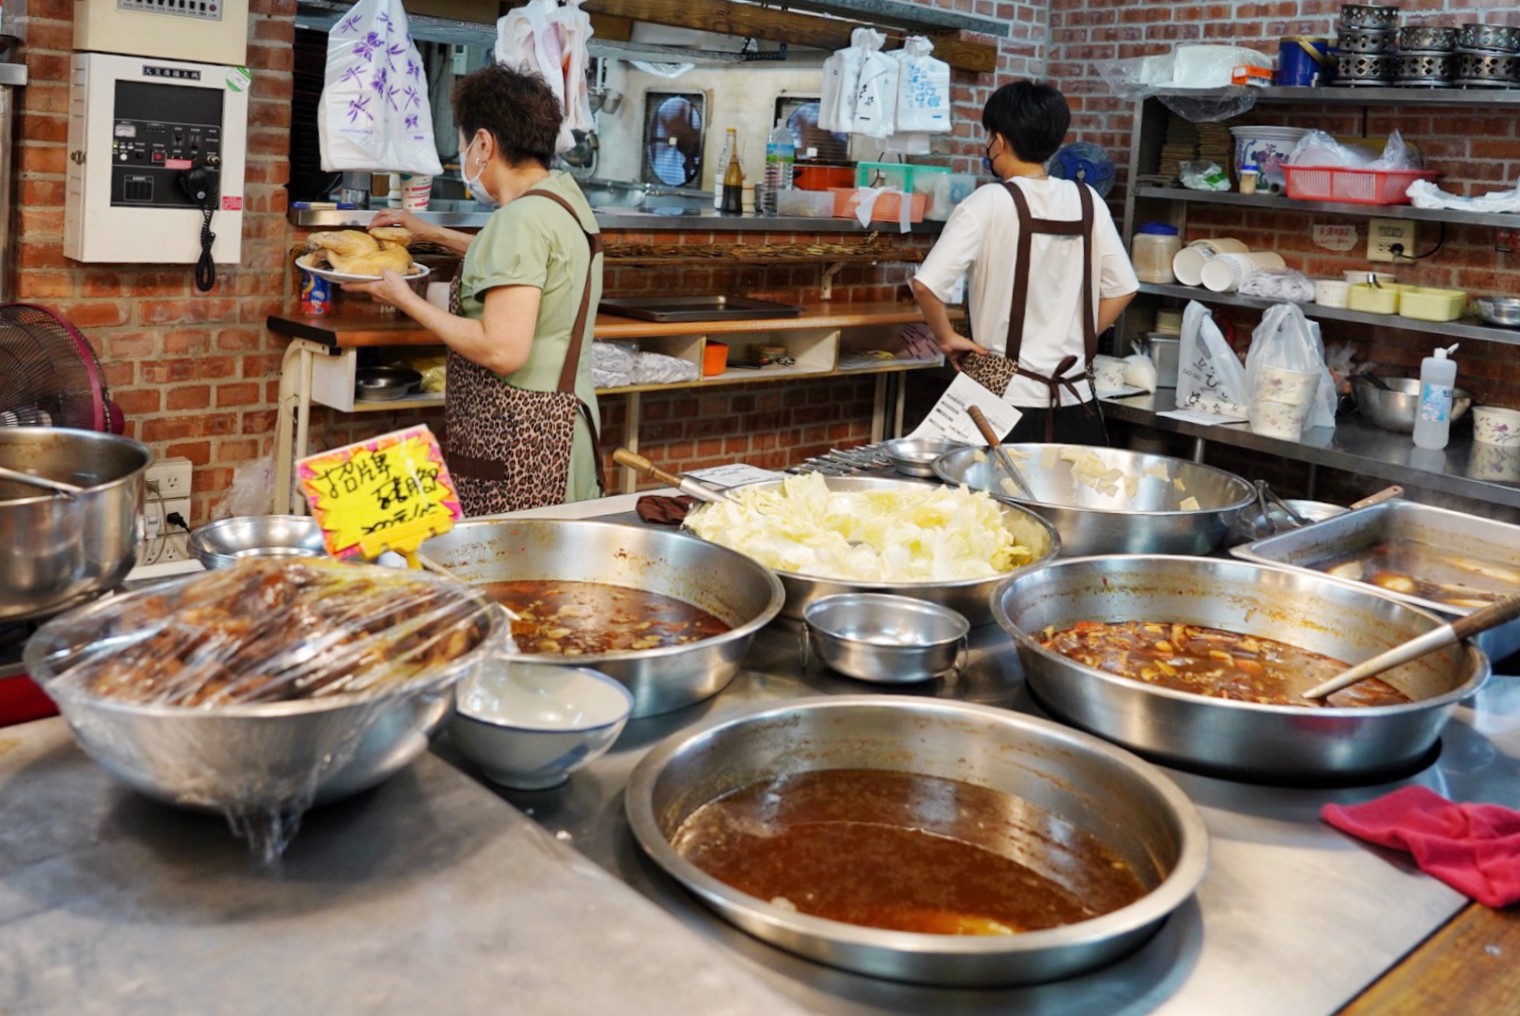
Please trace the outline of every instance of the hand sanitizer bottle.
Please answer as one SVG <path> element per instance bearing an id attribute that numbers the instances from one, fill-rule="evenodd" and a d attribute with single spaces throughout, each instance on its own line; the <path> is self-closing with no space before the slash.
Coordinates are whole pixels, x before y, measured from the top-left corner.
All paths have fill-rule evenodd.
<path id="1" fill-rule="evenodd" d="M 1445 448 L 1448 443 L 1452 397 L 1457 371 L 1456 363 L 1448 357 L 1459 348 L 1455 343 L 1452 347 L 1435 349 L 1432 356 L 1424 358 L 1421 363 L 1420 386 L 1413 435 L 1414 444 L 1419 448 L 1437 450 Z"/>

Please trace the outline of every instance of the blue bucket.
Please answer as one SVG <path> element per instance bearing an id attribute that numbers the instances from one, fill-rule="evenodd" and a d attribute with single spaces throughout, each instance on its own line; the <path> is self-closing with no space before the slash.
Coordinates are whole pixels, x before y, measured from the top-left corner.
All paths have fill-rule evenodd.
<path id="1" fill-rule="evenodd" d="M 1293 36 L 1280 39 L 1278 66 L 1273 80 L 1280 86 L 1299 86 L 1306 87 L 1328 84 L 1334 76 L 1336 63 L 1330 52 L 1330 41 L 1327 37 Z"/>

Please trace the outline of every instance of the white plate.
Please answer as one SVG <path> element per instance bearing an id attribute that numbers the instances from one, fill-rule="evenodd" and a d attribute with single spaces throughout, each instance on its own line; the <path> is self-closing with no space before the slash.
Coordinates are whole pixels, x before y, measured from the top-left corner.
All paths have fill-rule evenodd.
<path id="1" fill-rule="evenodd" d="M 383 276 L 342 273 L 335 270 L 315 267 L 306 264 L 299 257 L 296 262 L 299 268 L 319 278 L 336 283 L 365 282 L 379 281 Z M 413 267 L 418 271 L 402 276 L 406 281 L 413 281 L 424 278 L 430 274 L 430 268 L 425 265 L 413 262 Z"/>

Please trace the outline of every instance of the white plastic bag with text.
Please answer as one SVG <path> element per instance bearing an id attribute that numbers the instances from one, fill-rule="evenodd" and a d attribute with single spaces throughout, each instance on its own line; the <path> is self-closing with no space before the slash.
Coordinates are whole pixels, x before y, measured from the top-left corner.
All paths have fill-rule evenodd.
<path id="1" fill-rule="evenodd" d="M 1176 406 L 1182 409 L 1192 409 L 1217 415 L 1233 415 L 1245 419 L 1248 391 L 1244 368 L 1216 325 L 1208 308 L 1192 300 L 1185 309 L 1180 343 Z"/>

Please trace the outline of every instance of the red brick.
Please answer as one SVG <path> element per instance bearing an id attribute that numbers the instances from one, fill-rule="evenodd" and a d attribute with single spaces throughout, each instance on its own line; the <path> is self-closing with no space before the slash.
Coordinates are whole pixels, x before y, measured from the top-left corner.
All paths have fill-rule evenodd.
<path id="1" fill-rule="evenodd" d="M 251 406 L 260 404 L 260 386 L 253 382 L 234 383 L 218 385 L 216 389 L 216 406 L 221 407 Z"/>
<path id="2" fill-rule="evenodd" d="M 209 385 L 185 385 L 166 389 L 166 410 L 206 409 L 210 407 L 211 399 L 211 390 Z"/>

